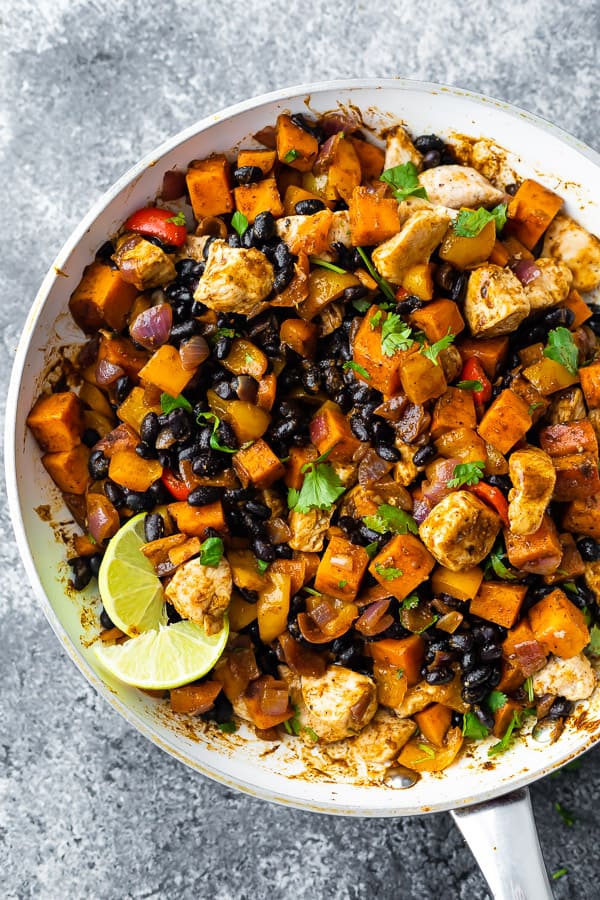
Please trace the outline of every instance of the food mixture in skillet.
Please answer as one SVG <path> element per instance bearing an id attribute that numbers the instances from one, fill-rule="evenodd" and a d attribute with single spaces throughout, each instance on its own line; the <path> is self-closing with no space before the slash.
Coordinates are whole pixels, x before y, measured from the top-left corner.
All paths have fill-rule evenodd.
<path id="1" fill-rule="evenodd" d="M 84 531 L 73 538 L 73 585 L 80 590 L 97 574 L 104 607 L 98 654 L 106 667 L 132 685 L 169 690 L 172 709 L 216 722 L 226 732 L 246 721 L 268 740 L 287 732 L 337 758 L 399 764 L 416 771 L 441 771 L 472 741 L 491 736 L 489 756 L 506 751 L 524 723 L 545 719 L 559 728 L 578 700 L 591 696 L 596 678 L 588 657 L 600 647 L 600 483 L 598 463 L 600 424 L 600 314 L 584 298 L 600 284 L 600 242 L 563 211 L 561 197 L 536 181 L 494 185 L 476 169 L 458 163 L 451 147 L 434 134 L 411 137 L 401 125 L 390 130 L 382 150 L 346 115 L 310 121 L 300 115 L 282 115 L 233 160 L 220 154 L 191 162 L 186 172 L 167 172 L 158 205 L 133 213 L 113 240 L 103 245 L 70 298 L 70 313 L 88 338 L 69 372 L 35 403 L 27 421 L 43 452 L 42 461 Z"/>

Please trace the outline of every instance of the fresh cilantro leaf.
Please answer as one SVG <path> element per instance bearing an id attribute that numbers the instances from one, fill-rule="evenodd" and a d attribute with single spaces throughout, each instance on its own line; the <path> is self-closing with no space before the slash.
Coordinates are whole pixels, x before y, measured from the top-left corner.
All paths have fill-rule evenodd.
<path id="1" fill-rule="evenodd" d="M 238 210 L 233 213 L 231 221 L 231 225 L 240 237 L 244 234 L 247 229 L 249 225 L 248 218 Z"/>
<path id="2" fill-rule="evenodd" d="M 339 274 L 346 274 L 348 270 L 338 266 L 326 260 L 311 256 L 309 259 L 312 265 L 324 268 Z"/>
<path id="3" fill-rule="evenodd" d="M 420 742 L 417 746 L 426 756 L 413 761 L 416 763 L 424 762 L 435 758 L 436 754 L 435 750 L 431 747 Z"/>
<path id="4" fill-rule="evenodd" d="M 370 317 L 370 326 L 371 330 L 374 330 L 380 325 L 383 312 L 380 308 L 374 315 Z"/>
<path id="5" fill-rule="evenodd" d="M 226 722 L 218 723 L 218 727 L 222 732 L 227 733 L 233 733 L 237 732 L 237 727 L 236 722 L 230 721 Z"/>
<path id="6" fill-rule="evenodd" d="M 441 351 L 445 349 L 453 343 L 456 337 L 453 333 L 449 333 L 431 346 L 425 346 L 421 348 L 420 352 L 432 362 L 436 365 L 439 365 L 437 357 Z"/>
<path id="7" fill-rule="evenodd" d="M 290 164 L 302 154 L 296 149 L 292 148 L 284 155 L 283 160 L 286 164 Z"/>
<path id="8" fill-rule="evenodd" d="M 179 211 L 177 214 L 165 220 L 166 222 L 171 223 L 177 226 L 183 226 L 186 224 L 186 220 L 185 215 L 183 211 Z"/>
<path id="9" fill-rule="evenodd" d="M 548 332 L 548 342 L 543 352 L 545 356 L 562 365 L 571 375 L 576 375 L 578 367 L 578 349 L 571 332 L 566 327 L 559 327 Z"/>
<path id="10" fill-rule="evenodd" d="M 403 572 L 401 569 L 389 566 L 384 566 L 381 564 L 377 564 L 375 567 L 376 572 L 385 580 L 388 581 L 402 576 Z"/>
<path id="11" fill-rule="evenodd" d="M 160 399 L 161 410 L 163 414 L 167 414 L 176 409 L 180 408 L 189 412 L 193 412 L 193 407 L 186 398 L 181 395 L 174 397 L 167 393 L 162 393 Z"/>
<path id="12" fill-rule="evenodd" d="M 497 233 L 501 231 L 506 223 L 507 213 L 507 204 L 500 204 L 490 211 L 483 208 L 475 210 L 462 209 L 459 214 L 453 225 L 453 229 L 457 236 L 471 238 L 477 236 L 490 221 L 494 221 Z"/>
<path id="13" fill-rule="evenodd" d="M 378 541 L 374 541 L 365 546 L 365 550 L 367 554 L 371 559 L 375 556 L 378 551 L 379 546 L 377 542 Z"/>
<path id="14" fill-rule="evenodd" d="M 355 310 L 360 313 L 364 313 L 370 308 L 371 302 L 366 298 L 359 298 L 351 302 Z"/>
<path id="15" fill-rule="evenodd" d="M 407 610 L 413 609 L 417 607 L 420 601 L 418 596 L 413 593 L 404 599 L 401 604 L 401 608 Z"/>
<path id="16" fill-rule="evenodd" d="M 590 631 L 590 641 L 587 648 L 589 652 L 596 656 L 600 656 L 600 628 L 598 625 L 594 624 Z"/>
<path id="17" fill-rule="evenodd" d="M 401 680 L 404 675 L 404 670 L 402 667 L 398 667 L 396 672 L 396 676 L 397 680 Z"/>
<path id="18" fill-rule="evenodd" d="M 346 587 L 348 583 L 348 581 L 343 579 L 343 580 L 338 581 L 337 586 L 339 587 L 338 588 L 342 589 Z"/>
<path id="19" fill-rule="evenodd" d="M 566 581 L 561 584 L 562 589 L 572 593 L 577 593 L 577 588 L 576 584 L 572 581 Z"/>
<path id="20" fill-rule="evenodd" d="M 419 182 L 417 169 L 413 162 L 407 162 L 383 171 L 379 179 L 392 187 L 395 196 L 400 202 L 410 196 L 415 196 L 424 199 L 428 199 L 427 193 L 425 189 Z"/>
<path id="21" fill-rule="evenodd" d="M 531 404 L 530 404 L 528 408 L 528 412 L 530 416 L 536 409 L 537 409 L 544 406 L 544 402 L 535 402 Z"/>
<path id="22" fill-rule="evenodd" d="M 488 749 L 488 756 L 492 757 L 504 752 L 508 749 L 511 743 L 513 732 L 521 726 L 521 716 L 518 710 L 515 710 L 506 731 L 501 740 Z"/>
<path id="23" fill-rule="evenodd" d="M 300 714 L 299 707 L 295 704 L 293 704 L 294 715 L 283 723 L 285 729 L 288 734 L 292 734 L 297 736 L 302 732 L 306 732 L 315 743 L 320 739 L 318 735 L 311 727 L 302 725 L 300 721 Z"/>
<path id="24" fill-rule="evenodd" d="M 263 575 L 266 571 L 270 563 L 264 560 L 258 559 L 256 561 L 257 568 L 260 574 Z"/>
<path id="25" fill-rule="evenodd" d="M 88 533 L 87 537 L 89 542 L 93 545 L 95 545 L 98 543 L 96 539 L 90 534 Z"/>
<path id="26" fill-rule="evenodd" d="M 465 380 L 457 382 L 456 387 L 460 389 L 478 391 L 482 391 L 483 387 L 482 382 L 478 380 Z"/>
<path id="27" fill-rule="evenodd" d="M 467 712 L 464 716 L 463 721 L 462 732 L 463 736 L 476 740 L 481 740 L 489 735 L 489 731 L 487 727 L 480 722 L 474 712 Z"/>
<path id="28" fill-rule="evenodd" d="M 523 685 L 523 689 L 524 689 L 527 695 L 529 702 L 533 704 L 534 698 L 534 692 L 532 676 L 528 676 L 525 681 Z"/>
<path id="29" fill-rule="evenodd" d="M 288 491 L 288 507 L 299 513 L 305 513 L 312 509 L 330 509 L 337 499 L 344 493 L 345 489 L 333 467 L 330 463 L 320 461 L 329 453 L 326 453 L 313 462 L 309 463 L 302 467 L 302 472 L 306 472 L 302 486 L 299 492 Z"/>
<path id="30" fill-rule="evenodd" d="M 474 461 L 474 462 L 456 465 L 453 470 L 453 478 L 448 481 L 447 486 L 451 488 L 456 488 L 465 485 L 473 485 L 478 483 L 483 476 L 483 472 L 485 465 L 485 461 Z"/>
<path id="31" fill-rule="evenodd" d="M 301 730 L 305 732 L 315 743 L 319 741 L 319 735 L 309 726 L 302 726 Z"/>
<path id="32" fill-rule="evenodd" d="M 493 577 L 492 571 L 498 578 L 509 581 L 515 581 L 517 576 L 505 565 L 503 561 L 506 557 L 506 553 L 503 546 L 502 542 L 498 542 L 493 548 L 485 564 L 484 573 L 486 579 L 489 580 Z"/>
<path id="33" fill-rule="evenodd" d="M 553 880 L 557 880 L 564 876 L 564 875 L 568 874 L 568 870 L 565 866 L 561 868 L 552 873 L 552 878 Z"/>
<path id="34" fill-rule="evenodd" d="M 222 559 L 224 548 L 222 539 L 218 537 L 209 537 L 201 544 L 200 551 L 200 564 L 211 567 L 217 567 Z"/>
<path id="35" fill-rule="evenodd" d="M 211 334 L 209 339 L 214 343 L 217 339 L 221 337 L 233 338 L 240 335 L 233 329 L 225 327 L 221 327 Z"/>
<path id="36" fill-rule="evenodd" d="M 368 271 L 388 300 L 395 302 L 395 294 L 392 288 L 386 280 L 378 273 L 373 264 L 362 247 L 358 247 L 356 248 Z"/>
<path id="37" fill-rule="evenodd" d="M 202 424 L 200 420 L 202 419 L 213 423 L 213 428 L 209 443 L 212 449 L 232 454 L 237 452 L 237 450 L 220 444 L 216 436 L 216 433 L 221 421 L 219 417 L 214 412 L 203 412 L 198 414 L 196 420 L 198 425 Z"/>
<path id="38" fill-rule="evenodd" d="M 506 705 L 508 699 L 506 694 L 500 691 L 494 690 L 488 695 L 486 702 L 490 712 L 494 713 Z"/>
<path id="39" fill-rule="evenodd" d="M 366 379 L 370 379 L 370 376 L 366 369 L 352 360 L 349 360 L 344 363 L 342 367 L 343 370 L 351 369 L 359 374 Z"/>
<path id="40" fill-rule="evenodd" d="M 363 521 L 367 526 L 371 530 L 381 534 L 391 531 L 397 534 L 405 534 L 409 531 L 413 534 L 418 534 L 418 527 L 413 517 L 403 510 L 388 504 L 383 504 L 378 507 L 376 514 L 363 517 Z"/>
<path id="41" fill-rule="evenodd" d="M 320 592 L 312 588 L 304 586 L 303 590 L 307 593 L 314 596 L 322 596 Z"/>
<path id="42" fill-rule="evenodd" d="M 381 346 L 383 354 L 387 356 L 393 356 L 396 351 L 408 349 L 413 343 L 412 331 L 409 325 L 403 321 L 399 314 L 393 313 L 389 313 L 382 325 L 381 338 Z"/>
<path id="43" fill-rule="evenodd" d="M 564 824 L 569 827 L 573 826 L 575 822 L 575 818 L 560 802 L 556 801 L 554 805 L 554 808 L 562 818 Z"/>

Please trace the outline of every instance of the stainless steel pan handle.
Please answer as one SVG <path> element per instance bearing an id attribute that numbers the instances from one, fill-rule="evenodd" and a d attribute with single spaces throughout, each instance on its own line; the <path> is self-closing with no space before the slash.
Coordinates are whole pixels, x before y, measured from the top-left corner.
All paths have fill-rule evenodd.
<path id="1" fill-rule="evenodd" d="M 535 825 L 529 792 L 527 788 L 523 788 L 491 801 L 452 811 L 451 815 L 473 853 L 496 900 L 552 900 L 553 896 L 548 879 Z"/>

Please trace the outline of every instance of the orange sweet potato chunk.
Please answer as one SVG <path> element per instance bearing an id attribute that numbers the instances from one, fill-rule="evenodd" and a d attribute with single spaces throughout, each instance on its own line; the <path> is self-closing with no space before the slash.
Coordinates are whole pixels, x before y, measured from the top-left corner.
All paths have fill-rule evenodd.
<path id="1" fill-rule="evenodd" d="M 449 386 L 446 391 L 436 402 L 433 410 L 431 426 L 431 436 L 435 439 L 445 432 L 459 428 L 475 429 L 477 422 L 475 407 L 472 391 Z"/>
<path id="2" fill-rule="evenodd" d="M 389 396 L 396 393 L 400 390 L 400 365 L 406 357 L 408 351 L 398 350 L 391 357 L 384 354 L 382 348 L 382 339 L 381 322 L 385 321 L 386 313 L 381 314 L 379 306 L 373 305 L 365 315 L 354 338 L 353 347 L 353 359 L 355 363 L 365 369 L 368 374 L 368 379 L 364 378 L 359 372 L 355 372 L 356 377 L 367 382 L 372 387 Z"/>
<path id="3" fill-rule="evenodd" d="M 235 207 L 231 189 L 230 166 L 224 155 L 216 155 L 203 160 L 198 160 L 191 163 L 186 175 L 186 181 L 195 218 L 199 221 L 203 218 L 211 216 L 217 216 L 233 212 Z"/>
<path id="4" fill-rule="evenodd" d="M 59 489 L 65 493 L 84 494 L 90 480 L 88 470 L 89 449 L 84 445 L 79 444 L 69 450 L 47 453 L 42 456 L 42 463 Z"/>
<path id="5" fill-rule="evenodd" d="M 591 423 L 587 418 L 579 421 L 555 424 L 546 427 L 540 430 L 539 438 L 541 448 L 552 457 L 567 456 L 584 452 L 598 455 L 598 443 L 595 431 Z"/>
<path id="6" fill-rule="evenodd" d="M 69 299 L 69 308 L 74 320 L 85 333 L 93 333 L 104 325 L 120 332 L 125 326 L 127 318 L 138 292 L 134 285 L 125 282 L 118 271 L 100 262 L 95 262 L 85 268 L 81 281 Z"/>
<path id="7" fill-rule="evenodd" d="M 596 361 L 578 371 L 582 388 L 588 408 L 593 409 L 600 407 L 600 362 Z"/>
<path id="8" fill-rule="evenodd" d="M 180 501 L 168 505 L 168 511 L 174 520 L 180 532 L 192 536 L 204 537 L 207 529 L 212 528 L 218 531 L 226 531 L 226 524 L 221 501 L 197 507 L 192 507 L 185 501 Z"/>
<path id="9" fill-rule="evenodd" d="M 81 437 L 84 427 L 82 404 L 77 396 L 71 391 L 65 391 L 41 396 L 35 404 L 27 418 L 27 424 L 33 433 L 38 443 L 43 450 L 50 452 L 70 450 L 81 442 Z"/>
<path id="10" fill-rule="evenodd" d="M 178 350 L 171 345 L 164 344 L 154 353 L 139 373 L 139 377 L 143 381 L 149 382 L 173 397 L 177 397 L 186 386 L 196 372 L 183 367 Z"/>
<path id="11" fill-rule="evenodd" d="M 470 612 L 475 615 L 507 628 L 511 628 L 517 619 L 523 600 L 527 592 L 527 586 L 502 582 L 487 581 L 482 583 L 479 592 L 470 605 Z"/>
<path id="12" fill-rule="evenodd" d="M 563 202 L 561 197 L 539 183 L 531 179 L 525 179 L 520 186 L 509 205 L 508 210 L 507 232 L 513 235 L 526 247 L 531 250 L 542 236 L 562 206 Z"/>
<path id="13" fill-rule="evenodd" d="M 449 333 L 456 335 L 463 331 L 465 327 L 465 322 L 456 303 L 448 299 L 440 299 L 429 303 L 423 308 L 412 313 L 410 317 L 410 324 L 423 331 L 431 344 L 438 341 Z"/>
<path id="14" fill-rule="evenodd" d="M 247 448 L 240 450 L 232 456 L 232 464 L 243 486 L 247 488 L 250 484 L 259 489 L 263 489 L 268 487 L 285 474 L 285 469 L 283 464 L 265 441 L 260 439 Z"/>
<path id="15" fill-rule="evenodd" d="M 264 175 L 270 173 L 275 163 L 277 153 L 273 150 L 251 149 L 245 149 L 239 151 L 237 162 L 237 168 L 249 166 L 260 168 Z"/>
<path id="16" fill-rule="evenodd" d="M 260 212 L 270 211 L 275 218 L 283 215 L 284 209 L 275 178 L 267 178 L 252 184 L 238 186 L 234 190 L 235 204 L 238 211 L 245 215 L 251 225 Z"/>
<path id="17" fill-rule="evenodd" d="M 278 115 L 276 126 L 276 148 L 279 161 L 288 165 L 300 172 L 307 172 L 311 170 L 318 154 L 319 146 L 315 137 L 294 123 L 289 115 Z"/>
<path id="18" fill-rule="evenodd" d="M 568 658 L 578 655 L 590 640 L 590 634 L 582 612 L 576 607 L 560 589 L 556 589 L 546 596 L 529 610 L 529 621 L 535 637 L 548 653 L 553 653 L 562 658 Z"/>
<path id="19" fill-rule="evenodd" d="M 436 746 L 441 747 L 451 724 L 452 714 L 452 709 L 440 703 L 435 703 L 420 712 L 414 714 L 414 718 L 422 734 L 428 741 Z"/>
<path id="20" fill-rule="evenodd" d="M 409 685 L 417 684 L 421 679 L 420 672 L 425 653 L 425 644 L 422 638 L 417 634 L 401 639 L 383 639 L 379 641 L 372 642 L 368 645 L 371 656 L 375 661 L 392 665 L 402 670 L 407 679 Z"/>
<path id="21" fill-rule="evenodd" d="M 464 362 L 473 357 L 477 358 L 481 364 L 488 378 L 495 378 L 501 365 L 505 363 L 508 353 L 509 341 L 507 337 L 499 337 L 482 340 L 463 336 L 456 345 Z"/>
<path id="22" fill-rule="evenodd" d="M 336 404 L 328 401 L 317 411 L 310 424 L 310 437 L 312 442 L 317 448 L 320 455 L 331 450 L 329 459 L 333 461 L 350 461 L 361 443 L 353 434 L 347 418 Z"/>
<path id="23" fill-rule="evenodd" d="M 315 589 L 321 592 L 352 601 L 356 596 L 369 561 L 368 555 L 362 546 L 353 544 L 343 537 L 332 537 L 320 561 L 315 580 Z"/>
<path id="24" fill-rule="evenodd" d="M 377 194 L 365 187 L 354 187 L 349 206 L 349 214 L 351 238 L 353 246 L 371 245 L 380 243 L 390 238 L 400 231 L 400 223 L 397 201 Z"/>
<path id="25" fill-rule="evenodd" d="M 600 542 L 600 494 L 596 494 L 582 499 L 572 500 L 567 506 L 562 521 L 562 527 L 566 530 L 573 533 L 587 535 Z"/>
<path id="26" fill-rule="evenodd" d="M 403 535 L 396 535 L 374 558 L 369 567 L 369 571 L 378 582 L 388 588 L 390 595 L 394 596 L 399 600 L 403 600 L 420 584 L 426 580 L 435 563 L 434 559 L 419 539 L 412 534 L 408 533 Z"/>
<path id="27" fill-rule="evenodd" d="M 532 423 L 527 404 L 510 389 L 504 389 L 487 410 L 478 428 L 480 436 L 503 454 L 507 453 L 514 445 L 525 436 Z"/>
<path id="28" fill-rule="evenodd" d="M 562 556 L 562 550 L 556 526 L 550 517 L 545 513 L 539 529 L 531 535 L 516 535 L 508 529 L 504 529 L 504 534 L 508 558 L 511 565 L 524 571 L 542 575 L 551 574 L 559 567 Z"/>

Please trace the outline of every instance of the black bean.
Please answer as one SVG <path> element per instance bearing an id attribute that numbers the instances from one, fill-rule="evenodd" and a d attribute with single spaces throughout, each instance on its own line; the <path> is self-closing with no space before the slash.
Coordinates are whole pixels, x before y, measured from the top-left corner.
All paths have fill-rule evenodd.
<path id="1" fill-rule="evenodd" d="M 115 251 L 114 244 L 110 241 L 106 241 L 96 252 L 95 259 L 100 262 L 110 263 L 112 267 L 116 267 L 111 258 Z"/>
<path id="2" fill-rule="evenodd" d="M 436 284 L 445 291 L 450 292 L 454 284 L 455 278 L 455 270 L 449 263 L 445 262 L 436 267 L 433 278 Z"/>
<path id="3" fill-rule="evenodd" d="M 489 688 L 495 688 L 499 684 L 502 677 L 502 670 L 500 665 L 496 665 L 491 668 L 490 674 L 487 680 L 487 684 Z"/>
<path id="4" fill-rule="evenodd" d="M 473 625 L 472 632 L 476 642 L 480 644 L 497 641 L 501 634 L 497 626 L 487 622 L 484 622 Z"/>
<path id="5" fill-rule="evenodd" d="M 477 666 L 478 662 L 478 656 L 474 649 L 469 649 L 464 652 L 461 659 L 461 665 L 463 672 L 467 672 L 471 670 Z"/>
<path id="6" fill-rule="evenodd" d="M 148 412 L 143 419 L 140 428 L 140 436 L 143 442 L 149 444 L 150 446 L 154 446 L 159 430 L 158 415 L 154 412 Z"/>
<path id="7" fill-rule="evenodd" d="M 93 576 L 97 577 L 99 572 L 100 567 L 102 560 L 102 555 L 98 553 L 88 557 L 88 560 L 92 574 Z"/>
<path id="8" fill-rule="evenodd" d="M 302 383 L 306 390 L 312 393 L 315 393 L 319 391 L 321 386 L 320 377 L 320 372 L 318 366 L 313 362 L 309 360 L 303 360 L 300 364 Z"/>
<path id="9" fill-rule="evenodd" d="M 126 506 L 133 512 L 141 512 L 150 510 L 155 506 L 154 499 L 145 492 L 128 490 L 126 496 Z"/>
<path id="10" fill-rule="evenodd" d="M 259 595 L 258 591 L 256 591 L 246 588 L 238 587 L 237 589 L 245 601 L 255 604 L 258 601 Z"/>
<path id="11" fill-rule="evenodd" d="M 214 385 L 213 388 L 214 392 L 223 400 L 231 400 L 237 398 L 237 392 L 232 383 L 226 380 L 223 380 Z"/>
<path id="12" fill-rule="evenodd" d="M 103 606 L 100 615 L 100 622 L 101 626 L 105 629 L 111 629 L 115 627 L 114 624 L 108 615 Z"/>
<path id="13" fill-rule="evenodd" d="M 175 268 L 180 279 L 185 280 L 191 277 L 199 277 L 202 273 L 204 268 L 203 264 L 197 263 L 194 259 L 184 258 L 175 263 Z"/>
<path id="14" fill-rule="evenodd" d="M 231 347 L 232 339 L 224 335 L 220 335 L 215 342 L 213 349 L 213 354 L 216 359 L 221 360 L 225 358 L 229 354 Z"/>
<path id="15" fill-rule="evenodd" d="M 427 671 L 424 676 L 424 680 L 431 685 L 437 685 L 449 683 L 454 679 L 454 671 L 449 667 L 443 667 L 443 666 L 432 671 Z"/>
<path id="16" fill-rule="evenodd" d="M 349 209 L 348 204 L 342 198 L 338 198 L 335 202 L 334 207 L 334 212 L 341 211 L 345 211 Z"/>
<path id="17" fill-rule="evenodd" d="M 460 272 L 456 277 L 453 284 L 451 292 L 451 297 L 454 302 L 461 303 L 465 298 L 469 277 L 469 273 L 465 272 Z"/>
<path id="18" fill-rule="evenodd" d="M 204 260 L 207 260 L 209 255 L 210 247 L 215 240 L 218 239 L 214 236 L 209 236 L 206 241 L 203 248 L 202 253 Z"/>
<path id="19" fill-rule="evenodd" d="M 428 169 L 439 166 L 441 162 L 441 153 L 437 150 L 430 150 L 424 154 L 422 162 L 423 169 Z"/>
<path id="20" fill-rule="evenodd" d="M 107 479 L 104 484 L 104 491 L 105 495 L 115 508 L 116 509 L 122 508 L 125 504 L 125 495 L 124 491 L 120 486 L 110 479 Z"/>
<path id="21" fill-rule="evenodd" d="M 157 451 L 152 446 L 142 441 L 135 446 L 135 452 L 143 459 L 157 459 Z"/>
<path id="22" fill-rule="evenodd" d="M 241 246 L 241 242 L 240 237 L 237 233 L 233 233 L 228 236 L 227 241 L 228 245 L 232 248 L 239 249 Z"/>
<path id="23" fill-rule="evenodd" d="M 232 449 L 237 449 L 238 443 L 233 427 L 228 423 L 224 421 L 221 421 L 216 432 L 216 436 L 221 446 L 222 446 Z"/>
<path id="24" fill-rule="evenodd" d="M 255 500 L 251 500 L 246 503 L 245 510 L 255 517 L 261 520 L 268 520 L 271 515 L 271 510 L 267 505 Z"/>
<path id="25" fill-rule="evenodd" d="M 432 150 L 440 151 L 440 153 L 444 150 L 446 145 L 440 137 L 434 134 L 423 134 L 416 137 L 413 142 L 414 145 L 419 152 L 424 154 Z"/>
<path id="26" fill-rule="evenodd" d="M 248 185 L 262 180 L 263 176 L 263 172 L 261 168 L 256 166 L 243 166 L 233 171 L 233 178 L 237 186 L 238 185 Z"/>
<path id="27" fill-rule="evenodd" d="M 361 644 L 356 642 L 335 653 L 335 662 L 346 667 L 353 668 L 361 662 L 363 658 L 362 648 Z"/>
<path id="28" fill-rule="evenodd" d="M 173 325 L 170 332 L 170 342 L 177 342 L 194 335 L 198 333 L 200 329 L 200 324 L 195 318 L 190 318 L 182 322 L 174 325 Z"/>
<path id="29" fill-rule="evenodd" d="M 289 285 L 295 275 L 293 263 L 290 264 L 285 266 L 276 271 L 273 282 L 273 290 L 276 294 L 280 293 Z"/>
<path id="30" fill-rule="evenodd" d="M 256 538 L 251 541 L 252 549 L 256 556 L 263 561 L 272 562 L 276 557 L 275 551 L 273 545 L 268 541 L 260 538 Z"/>
<path id="31" fill-rule="evenodd" d="M 229 504 L 240 502 L 250 499 L 253 495 L 253 490 L 250 488 L 238 488 L 225 491 L 222 498 L 224 503 Z"/>
<path id="32" fill-rule="evenodd" d="M 165 526 L 163 518 L 159 513 L 150 513 L 145 516 L 144 523 L 144 529 L 145 541 L 150 542 L 161 539 L 165 533 Z"/>
<path id="33" fill-rule="evenodd" d="M 92 448 L 100 439 L 100 435 L 96 429 L 90 428 L 86 428 L 83 433 L 81 439 L 83 444 L 89 448 Z"/>
<path id="34" fill-rule="evenodd" d="M 493 729 L 495 722 L 494 717 L 488 709 L 479 706 L 475 706 L 474 711 L 475 715 L 480 723 L 490 731 Z"/>
<path id="35" fill-rule="evenodd" d="M 213 486 L 201 486 L 191 491 L 186 501 L 192 506 L 202 506 L 216 502 L 220 499 L 221 493 L 221 489 Z"/>
<path id="36" fill-rule="evenodd" d="M 293 559 L 293 551 L 291 547 L 286 543 L 283 543 L 274 545 L 275 557 L 281 559 Z"/>
<path id="37" fill-rule="evenodd" d="M 125 375 L 118 378 L 115 384 L 115 392 L 117 401 L 119 404 L 123 403 L 133 388 L 133 381 L 127 376 Z"/>
<path id="38" fill-rule="evenodd" d="M 255 240 L 254 231 L 252 226 L 248 226 L 245 230 L 240 237 L 240 243 L 242 248 L 249 249 L 254 246 Z"/>
<path id="39" fill-rule="evenodd" d="M 179 304 L 190 305 L 193 299 L 193 293 L 187 284 L 176 282 L 174 282 L 165 289 L 165 294 L 169 300 Z"/>
<path id="40" fill-rule="evenodd" d="M 165 504 L 172 501 L 173 498 L 170 492 L 160 479 L 159 479 L 149 486 L 147 493 L 152 499 L 155 506 Z"/>
<path id="41" fill-rule="evenodd" d="M 486 478 L 486 480 L 490 485 L 498 488 L 504 492 L 504 493 L 508 493 L 512 486 L 512 483 L 509 477 L 505 475 L 491 475 Z"/>
<path id="42" fill-rule="evenodd" d="M 92 577 L 92 572 L 87 558 L 83 557 L 76 557 L 68 561 L 69 565 L 72 569 L 72 584 L 75 590 L 79 591 L 84 589 L 89 583 Z"/>
<path id="43" fill-rule="evenodd" d="M 518 185 L 514 183 L 509 183 L 511 184 L 506 185 L 504 189 L 506 193 L 512 196 L 514 196 L 516 193 L 518 189 Z"/>
<path id="44" fill-rule="evenodd" d="M 437 456 L 437 450 L 433 444 L 428 444 L 416 451 L 413 457 L 413 461 L 416 466 L 423 466 L 432 460 Z"/>
<path id="45" fill-rule="evenodd" d="M 261 244 L 271 240 L 276 234 L 276 225 L 274 217 L 270 211 L 263 211 L 256 216 L 253 226 L 255 240 Z"/>
<path id="46" fill-rule="evenodd" d="M 479 652 L 480 659 L 484 662 L 491 662 L 502 657 L 502 648 L 500 644 L 489 642 L 482 646 Z"/>
<path id="47" fill-rule="evenodd" d="M 367 428 L 363 421 L 358 416 L 354 415 L 349 418 L 349 422 L 352 432 L 356 438 L 361 441 L 369 441 L 369 433 Z"/>
<path id="48" fill-rule="evenodd" d="M 351 534 L 355 532 L 359 523 L 351 516 L 346 515 L 339 517 L 337 525 L 347 534 Z"/>
<path id="49" fill-rule="evenodd" d="M 263 521 L 256 519 L 243 509 L 238 511 L 239 513 L 241 523 L 244 531 L 256 539 L 266 539 L 266 533 Z"/>
<path id="50" fill-rule="evenodd" d="M 470 650 L 474 643 L 472 635 L 469 633 L 455 632 L 449 636 L 448 642 L 450 647 L 453 649 L 463 652 Z"/>
<path id="51" fill-rule="evenodd" d="M 169 624 L 174 624 L 182 620 L 182 617 L 172 604 L 168 603 L 166 604 L 167 618 Z"/>
<path id="52" fill-rule="evenodd" d="M 487 683 L 472 687 L 463 687 L 461 694 L 463 700 L 467 703 L 473 704 L 481 702 L 487 694 L 489 689 Z"/>
<path id="53" fill-rule="evenodd" d="M 584 561 L 591 562 L 600 560 L 600 545 L 590 537 L 582 537 L 577 542 L 577 546 Z"/>
<path id="54" fill-rule="evenodd" d="M 205 450 L 195 458 L 192 464 L 192 470 L 194 474 L 201 476 L 212 476 L 217 474 L 221 469 L 221 461 L 217 454 L 210 450 Z"/>
<path id="55" fill-rule="evenodd" d="M 163 467 L 164 468 L 172 469 L 176 468 L 176 459 L 175 454 L 168 450 L 160 450 L 157 454 L 158 460 Z"/>
<path id="56" fill-rule="evenodd" d="M 572 702 L 563 697 L 558 697 L 553 703 L 547 715 L 551 718 L 561 718 L 567 716 L 572 712 L 573 706 Z"/>
<path id="57" fill-rule="evenodd" d="M 320 199 L 306 199 L 298 201 L 295 205 L 295 213 L 298 215 L 302 215 L 311 216 L 325 209 L 325 204 Z"/>
<path id="58" fill-rule="evenodd" d="M 389 462 L 396 462 L 401 459 L 401 454 L 395 447 L 387 443 L 375 443 L 375 449 L 378 455 L 383 459 Z"/>
<path id="59" fill-rule="evenodd" d="M 273 261 L 276 267 L 281 269 L 292 266 L 296 260 L 296 258 L 291 252 L 289 248 L 285 242 L 278 243 L 273 251 Z"/>
<path id="60" fill-rule="evenodd" d="M 103 451 L 99 449 L 91 452 L 88 462 L 88 469 L 90 476 L 93 480 L 102 480 L 108 476 L 109 464 L 109 460 L 104 455 Z"/>
<path id="61" fill-rule="evenodd" d="M 425 307 L 425 302 L 413 295 L 411 295 L 397 304 L 397 312 L 402 315 L 406 315 Z"/>
<path id="62" fill-rule="evenodd" d="M 320 144 L 325 138 L 324 132 L 321 126 L 316 123 L 309 123 L 301 113 L 295 113 L 290 116 L 292 122 L 299 127 L 316 138 Z"/>
<path id="63" fill-rule="evenodd" d="M 258 666 L 261 672 L 272 676 L 277 679 L 279 678 L 279 660 L 275 652 L 269 647 L 260 643 L 255 649 L 255 655 Z"/>
<path id="64" fill-rule="evenodd" d="M 214 705 L 209 714 L 211 720 L 215 721 L 216 723 L 221 724 L 232 721 L 233 717 L 233 706 L 222 691 L 220 692 L 215 701 Z"/>

